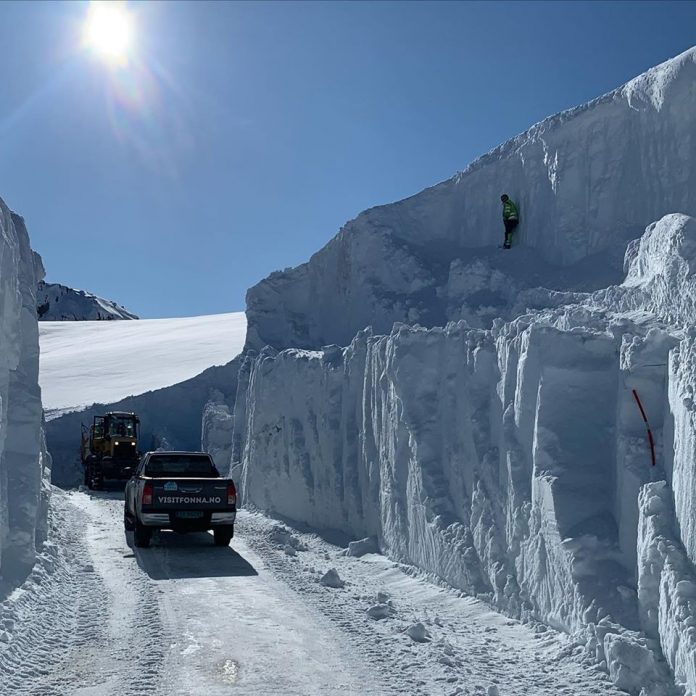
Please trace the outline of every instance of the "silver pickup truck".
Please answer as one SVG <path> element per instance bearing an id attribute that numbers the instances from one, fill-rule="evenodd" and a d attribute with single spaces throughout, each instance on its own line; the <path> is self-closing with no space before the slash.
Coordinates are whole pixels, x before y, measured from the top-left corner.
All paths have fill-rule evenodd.
<path id="1" fill-rule="evenodd" d="M 181 533 L 213 530 L 215 545 L 227 546 L 233 537 L 236 514 L 236 489 L 233 481 L 221 477 L 209 454 L 201 452 L 157 452 L 145 453 L 134 474 L 125 486 L 124 528 L 134 532 L 134 543 L 136 547 L 146 547 L 150 544 L 152 533 L 155 529 L 167 529 Z"/>

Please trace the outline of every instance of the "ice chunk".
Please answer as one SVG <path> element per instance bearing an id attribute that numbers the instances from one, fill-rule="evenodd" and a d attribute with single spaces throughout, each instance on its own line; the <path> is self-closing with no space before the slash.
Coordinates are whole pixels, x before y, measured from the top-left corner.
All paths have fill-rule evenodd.
<path id="1" fill-rule="evenodd" d="M 321 577 L 320 582 L 323 586 L 332 588 L 339 589 L 344 587 L 345 583 L 340 577 L 336 569 L 335 568 L 331 568 Z"/>
<path id="2" fill-rule="evenodd" d="M 413 641 L 422 643 L 430 641 L 430 636 L 423 623 L 418 621 L 417 623 L 413 624 L 406 629 L 406 633 Z"/>
<path id="3" fill-rule="evenodd" d="M 371 553 L 378 553 L 379 549 L 376 538 L 372 537 L 366 537 L 366 538 L 356 541 L 349 542 L 348 549 L 345 551 L 347 556 L 359 557 Z"/>
<path id="4" fill-rule="evenodd" d="M 379 603 L 368 608 L 366 612 L 368 616 L 376 620 L 380 620 L 386 618 L 391 614 L 392 610 L 390 606 L 386 604 Z"/>

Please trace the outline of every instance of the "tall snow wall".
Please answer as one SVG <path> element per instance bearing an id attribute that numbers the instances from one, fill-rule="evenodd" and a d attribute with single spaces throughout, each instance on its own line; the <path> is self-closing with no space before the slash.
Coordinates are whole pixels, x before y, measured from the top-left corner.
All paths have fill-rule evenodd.
<path id="1" fill-rule="evenodd" d="M 687 571 L 693 562 L 693 424 L 689 410 L 676 405 L 691 398 L 695 369 L 676 367 L 691 359 L 682 326 L 694 322 L 695 222 L 683 213 L 696 214 L 696 49 L 692 49 L 587 105 L 550 118 L 478 160 L 456 177 L 404 201 L 363 212 L 303 266 L 272 274 L 247 293 L 248 340 L 232 421 L 232 465 L 240 471 L 244 502 L 320 528 L 335 528 L 356 537 L 375 536 L 387 555 L 416 565 L 469 592 L 481 594 L 511 614 L 533 617 L 577 635 L 606 667 L 616 684 L 633 694 L 667 695 L 665 660 L 687 693 L 696 693 L 696 670 L 686 666 L 693 627 L 671 590 L 679 581 L 663 539 L 682 549 Z M 499 195 L 504 190 L 521 204 L 519 245 L 508 255 L 494 248 L 501 228 Z M 656 441 L 657 466 L 652 468 L 645 429 L 632 389 L 641 395 Z M 656 522 L 653 484 L 666 481 L 669 504 Z"/>
<path id="2" fill-rule="evenodd" d="M 22 218 L 14 214 L 0 200 L 0 576 L 3 592 L 22 582 L 34 564 L 37 547 L 45 537 L 50 461 L 45 448 L 42 427 L 42 411 L 40 389 L 38 383 L 39 356 L 38 329 L 36 314 L 36 286 L 43 274 L 40 258 L 31 251 L 28 235 Z"/>
<path id="3" fill-rule="evenodd" d="M 356 332 L 369 325 L 378 333 L 388 333 L 395 321 L 432 326 L 463 318 L 505 315 L 508 304 L 505 287 L 540 285 L 553 289 L 593 290 L 621 281 L 621 264 L 627 240 L 638 237 L 649 223 L 673 212 L 696 215 L 696 60 L 695 47 L 591 103 L 551 117 L 480 158 L 455 177 L 401 202 L 368 210 L 349 223 L 304 265 L 273 274 L 250 290 L 247 295 L 248 345 L 252 348 L 313 348 L 332 343 L 347 345 Z M 495 251 L 502 237 L 500 194 L 505 191 L 520 204 L 521 216 L 515 262 Z M 470 307 L 466 317 L 460 316 L 463 303 Z"/>
<path id="4" fill-rule="evenodd" d="M 320 529 L 337 529 L 356 538 L 375 536 L 386 555 L 419 567 L 518 616 L 533 617 L 579 637 L 628 693 L 666 694 L 663 653 L 680 682 L 696 693 L 690 582 L 696 557 L 695 473 L 696 430 L 692 402 L 696 387 L 696 331 L 686 328 L 696 322 L 696 219 L 670 214 L 651 226 L 628 251 L 626 283 L 589 294 L 548 292 L 547 308 L 524 314 L 509 322 L 495 320 L 491 329 L 474 329 L 463 321 L 429 329 L 397 324 L 388 336 L 361 331 L 348 347 L 250 351 L 239 373 L 237 402 L 233 418 L 232 464 L 240 470 L 243 501 Z M 655 435 L 657 463 L 653 468 L 644 422 L 632 391 L 637 392 Z M 658 501 L 648 487 L 664 480 Z"/>

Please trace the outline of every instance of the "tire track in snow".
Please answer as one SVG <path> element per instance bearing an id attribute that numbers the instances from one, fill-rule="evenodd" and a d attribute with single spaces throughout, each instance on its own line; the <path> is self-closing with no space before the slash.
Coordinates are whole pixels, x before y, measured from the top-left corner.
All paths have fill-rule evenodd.
<path id="1" fill-rule="evenodd" d="M 97 519 L 86 510 L 76 507 L 72 495 L 54 491 L 51 509 L 51 541 L 27 582 L 4 602 L 0 613 L 6 642 L 0 650 L 0 693 L 39 696 L 65 696 L 116 693 L 126 696 L 148 693 L 157 696 L 162 662 L 162 634 L 155 593 L 149 584 L 114 562 L 95 552 L 94 545 L 106 540 L 114 519 Z M 141 621 L 149 628 L 144 637 Z M 154 650 L 148 644 L 150 639 L 156 641 Z"/>
<path id="2" fill-rule="evenodd" d="M 0 694 L 51 696 L 225 696 L 231 692 L 261 696 L 339 696 L 354 694 L 373 696 L 388 692 L 380 687 L 379 675 L 357 658 L 346 637 L 322 614 L 305 605 L 285 584 L 273 578 L 256 555 L 239 539 L 236 549 L 214 547 L 211 535 L 161 535 L 152 549 L 131 549 L 123 533 L 122 495 L 55 491 L 52 505 L 51 550 L 37 567 L 34 577 L 3 606 L 0 623 L 16 618 L 16 626 L 7 629 L 7 647 L 0 652 Z"/>
<path id="3" fill-rule="evenodd" d="M 0 694 L 46 696 L 222 696 L 232 693 L 261 696 L 349 695 L 470 696 L 499 693 L 504 696 L 619 696 L 604 676 L 571 657 L 572 644 L 552 631 L 539 633 L 486 609 L 482 604 L 409 576 L 404 569 L 380 557 L 364 560 L 341 557 L 339 549 L 309 534 L 284 533 L 302 543 L 289 553 L 273 539 L 274 522 L 259 515 L 241 513 L 236 551 L 214 547 L 207 536 L 178 537 L 170 534 L 157 540 L 155 548 L 133 552 L 123 537 L 121 496 L 55 492 L 52 507 L 52 539 L 29 581 L 0 607 Z M 365 613 L 380 590 L 388 590 L 395 614 L 382 622 L 369 619 Z M 321 572 L 334 565 L 348 582 L 344 589 L 325 588 L 318 582 Z M 416 644 L 404 632 L 414 621 L 424 621 L 432 640 Z"/>
<path id="4" fill-rule="evenodd" d="M 87 523 L 83 514 L 76 519 L 65 510 L 66 499 L 57 496 L 52 507 L 51 521 L 54 543 L 48 546 L 26 583 L 3 604 L 2 618 L 4 627 L 13 629 L 6 634 L 7 642 L 0 654 L 0 689 L 1 693 L 56 695 L 68 694 L 74 685 L 99 678 L 90 668 L 90 658 L 105 642 L 104 626 L 107 609 L 103 583 L 94 571 L 88 551 L 80 535 Z"/>

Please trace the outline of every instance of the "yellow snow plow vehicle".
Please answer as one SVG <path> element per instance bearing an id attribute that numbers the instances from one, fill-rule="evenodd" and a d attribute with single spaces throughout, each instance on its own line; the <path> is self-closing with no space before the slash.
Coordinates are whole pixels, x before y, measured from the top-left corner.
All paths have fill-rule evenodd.
<path id="1" fill-rule="evenodd" d="M 82 466 L 84 470 L 84 485 L 93 490 L 101 490 L 106 479 L 126 480 L 130 478 L 137 467 L 140 457 L 138 449 L 139 419 L 134 413 L 122 412 L 110 412 L 102 416 L 95 416 L 92 426 L 82 425 L 81 445 L 80 449 Z"/>

